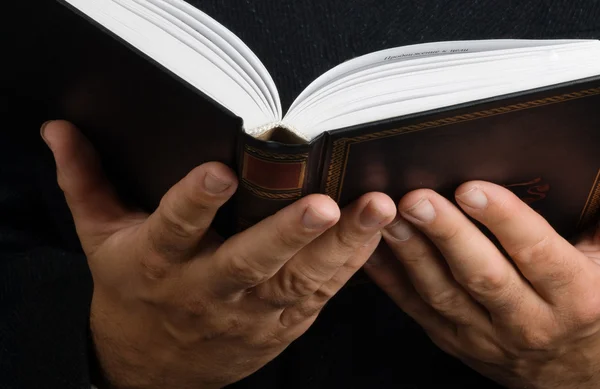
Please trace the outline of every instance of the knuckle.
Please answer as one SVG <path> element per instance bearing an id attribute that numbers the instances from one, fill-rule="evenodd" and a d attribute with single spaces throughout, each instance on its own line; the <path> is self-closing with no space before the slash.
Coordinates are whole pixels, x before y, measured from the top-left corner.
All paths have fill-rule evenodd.
<path id="1" fill-rule="evenodd" d="M 555 237 L 548 236 L 544 236 L 534 243 L 518 249 L 512 253 L 510 253 L 510 257 L 517 263 L 533 266 L 538 262 L 542 262 L 545 270 L 543 281 L 558 289 L 567 287 L 571 285 L 576 281 L 583 270 L 584 269 L 570 258 L 571 253 L 566 253 L 557 246 L 557 241 Z"/>
<path id="2" fill-rule="evenodd" d="M 553 345 L 555 339 L 553 334 L 549 331 L 545 329 L 538 327 L 524 327 L 521 331 L 521 337 L 523 344 L 524 348 L 530 350 L 545 350 L 549 348 Z"/>
<path id="3" fill-rule="evenodd" d="M 297 308 L 299 316 L 305 319 L 314 317 L 315 316 L 320 312 L 323 307 L 323 304 L 318 302 L 312 301 L 301 304 Z"/>
<path id="4" fill-rule="evenodd" d="M 494 203 L 495 205 L 495 212 L 491 213 L 486 213 L 486 224 L 491 228 L 504 224 L 509 221 L 513 218 L 515 213 L 519 212 L 518 207 L 520 200 L 515 196 L 509 193 L 509 196 L 505 196 L 500 199 L 496 199 Z"/>
<path id="5" fill-rule="evenodd" d="M 323 305 L 307 302 L 306 303 L 293 306 L 286 309 L 282 312 L 279 318 L 279 328 L 288 332 L 284 334 L 286 339 L 293 341 L 298 336 L 303 334 L 304 330 L 297 331 L 301 328 L 306 328 L 306 324 L 312 324 L 322 309 Z"/>
<path id="6" fill-rule="evenodd" d="M 345 263 L 340 267 L 337 263 L 332 261 L 332 265 L 338 268 L 338 272 L 340 272 L 343 274 L 354 274 L 361 269 L 368 260 L 372 258 L 372 256 L 367 255 L 371 252 L 366 253 L 368 254 L 361 253 L 352 257 Z M 339 279 L 336 276 L 335 280 Z M 341 279 L 339 282 L 343 282 Z"/>
<path id="7" fill-rule="evenodd" d="M 570 311 L 571 320 L 576 327 L 585 327 L 597 324 L 600 320 L 600 296 L 595 295 L 586 299 L 584 295 L 581 301 L 573 302 Z"/>
<path id="8" fill-rule="evenodd" d="M 467 327 L 457 327 L 458 341 L 466 347 L 463 348 L 473 350 L 470 356 L 475 358 L 479 361 L 489 364 L 497 364 L 502 361 L 506 363 L 510 363 L 512 355 L 507 349 L 507 347 L 503 347 L 497 339 L 492 335 Z"/>
<path id="9" fill-rule="evenodd" d="M 168 258 L 179 255 L 183 252 L 183 248 L 178 245 L 173 239 L 166 237 L 163 233 L 162 235 L 150 234 L 147 240 L 147 245 L 150 251 L 154 257 Z"/>
<path id="10" fill-rule="evenodd" d="M 274 296 L 272 295 L 267 298 L 263 300 L 267 301 L 270 306 L 277 310 L 280 310 L 285 309 L 290 306 L 293 305 L 296 300 L 292 298 L 280 295 L 276 295 Z"/>
<path id="11" fill-rule="evenodd" d="M 303 247 L 307 243 L 307 239 L 293 229 L 288 228 L 288 225 L 285 225 L 283 220 L 275 225 L 272 232 L 274 239 L 282 244 L 286 247 L 293 248 Z"/>
<path id="12" fill-rule="evenodd" d="M 345 258 L 333 258 L 327 262 L 327 269 L 332 270 L 336 274 L 330 275 L 332 274 L 327 275 L 323 271 L 323 283 L 321 288 L 328 290 L 336 291 L 349 281 L 357 272 L 361 270 L 367 261 L 373 258 L 376 254 L 374 254 L 373 250 L 360 250 L 346 259 L 345 263 L 341 263 Z"/>
<path id="13" fill-rule="evenodd" d="M 359 234 L 351 231 L 340 229 L 336 229 L 335 239 L 339 247 L 343 249 L 353 249 L 359 247 L 361 242 Z"/>
<path id="14" fill-rule="evenodd" d="M 333 285 L 329 285 L 325 284 L 320 289 L 315 292 L 315 297 L 318 301 L 323 303 L 330 300 L 332 298 L 336 295 L 338 288 L 334 287 Z"/>
<path id="15" fill-rule="evenodd" d="M 285 284 L 283 289 L 297 297 L 303 297 L 311 295 L 320 288 L 321 284 L 318 276 L 316 275 L 314 270 L 302 270 L 298 269 L 290 273 L 290 276 L 284 279 Z"/>
<path id="16" fill-rule="evenodd" d="M 436 310 L 442 312 L 446 312 L 452 310 L 460 305 L 461 301 L 461 295 L 459 291 L 454 288 L 443 289 L 445 290 L 436 291 L 432 291 L 423 294 L 423 298 L 427 304 L 428 304 Z"/>
<path id="17" fill-rule="evenodd" d="M 268 304 L 272 307 L 278 310 L 284 309 L 292 304 L 296 300 L 287 296 L 277 288 L 271 288 L 263 287 L 267 285 L 260 285 L 260 286 L 253 288 L 252 292 L 257 299 L 264 302 Z"/>
<path id="18" fill-rule="evenodd" d="M 467 289 L 478 293 L 489 294 L 499 294 L 504 292 L 509 284 L 509 280 L 507 279 L 507 275 L 500 272 L 488 271 L 484 273 L 470 276 L 463 282 Z"/>
<path id="19" fill-rule="evenodd" d="M 244 327 L 242 321 L 238 318 L 231 316 L 224 318 L 219 318 L 219 323 L 210 327 L 210 328 L 204 330 L 201 337 L 202 341 L 209 342 L 214 340 L 226 338 L 229 339 L 238 337 Z"/>
<path id="20" fill-rule="evenodd" d="M 158 281 L 163 280 L 168 278 L 169 274 L 170 266 L 158 255 L 154 253 L 149 253 L 141 258 L 139 265 L 141 269 L 140 274 L 146 279 L 153 281 Z"/>
<path id="21" fill-rule="evenodd" d="M 59 187 L 64 193 L 66 197 L 70 200 L 72 196 L 71 195 L 68 184 L 69 184 L 68 179 L 62 174 L 62 170 L 58 169 L 57 172 L 57 183 Z"/>
<path id="22" fill-rule="evenodd" d="M 578 271 L 567 266 L 557 266 L 555 270 L 548 273 L 546 277 L 546 282 L 550 285 L 555 289 L 565 289 L 572 285 L 576 282 L 577 276 Z"/>
<path id="23" fill-rule="evenodd" d="M 250 285 L 252 286 L 261 284 L 269 279 L 269 275 L 252 265 L 248 257 L 241 255 L 232 255 L 225 261 L 227 274 L 228 274 L 241 282 L 245 285 Z"/>
<path id="24" fill-rule="evenodd" d="M 553 241 L 547 234 L 531 244 L 518 248 L 512 252 L 509 253 L 509 256 L 516 261 L 520 263 L 529 263 L 537 259 L 544 258 L 548 258 L 553 252 Z"/>
<path id="25" fill-rule="evenodd" d="M 295 339 L 289 334 L 285 332 L 273 332 L 267 339 L 264 343 L 264 347 L 268 349 L 280 349 L 289 345 Z"/>
<path id="26" fill-rule="evenodd" d="M 197 231 L 196 227 L 186 222 L 184 218 L 179 215 L 176 207 L 171 206 L 167 206 L 163 207 L 160 213 L 160 221 L 163 226 L 171 233 L 177 237 L 186 239 L 194 235 Z"/>
<path id="27" fill-rule="evenodd" d="M 243 332 L 245 327 L 245 323 L 239 315 L 230 315 L 224 319 L 221 323 L 220 327 L 224 333 L 230 336 Z"/>
<path id="28" fill-rule="evenodd" d="M 450 242 L 456 240 L 459 236 L 461 232 L 460 227 L 452 226 L 453 227 L 448 227 L 443 229 L 437 230 L 438 229 L 433 229 L 427 233 L 430 237 L 442 243 Z"/>
<path id="29" fill-rule="evenodd" d="M 412 248 L 407 252 L 403 255 L 399 255 L 398 258 L 404 265 L 411 267 L 417 267 L 421 265 L 424 259 L 431 258 L 435 258 L 438 254 L 433 252 L 432 248 L 428 245 L 419 245 Z"/>
<path id="30" fill-rule="evenodd" d="M 287 346 L 289 344 L 283 335 L 274 333 L 260 331 L 258 332 L 248 333 L 243 342 L 252 349 L 261 351 L 277 349 Z"/>
<path id="31" fill-rule="evenodd" d="M 187 301 L 182 308 L 185 315 L 188 319 L 195 320 L 199 319 L 203 317 L 207 314 L 207 305 L 203 299 L 196 298 L 192 298 Z"/>

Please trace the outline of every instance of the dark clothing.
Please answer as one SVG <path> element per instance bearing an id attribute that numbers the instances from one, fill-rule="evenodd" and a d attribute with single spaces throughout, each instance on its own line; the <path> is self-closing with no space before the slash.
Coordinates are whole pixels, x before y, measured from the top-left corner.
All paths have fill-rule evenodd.
<path id="1" fill-rule="evenodd" d="M 85 259 L 80 250 L 69 214 L 55 180 L 52 157 L 39 138 L 39 125 L 50 117 L 22 85 L 35 85 L 35 70 L 44 66 L 44 59 L 25 51 L 18 40 L 30 38 L 26 31 L 28 23 L 45 15 L 26 16 L 36 9 L 24 0 L 4 4 L 16 12 L 0 12 L 3 60 L 10 70 L 0 74 L 2 93 L 0 100 L 4 125 L 0 132 L 0 388 L 89 388 L 88 358 L 91 351 L 87 341 L 89 305 L 92 283 Z M 600 2 L 593 0 L 547 0 L 543 1 L 453 0 L 325 0 L 305 1 L 283 0 L 189 0 L 231 29 L 256 52 L 273 76 L 281 94 L 285 109 L 312 80 L 330 68 L 350 58 L 380 49 L 415 43 L 442 40 L 501 38 L 600 38 Z M 333 299 L 310 331 L 264 369 L 234 386 L 240 388 L 494 388 L 491 383 L 434 347 L 421 330 L 372 285 L 350 287 Z"/>

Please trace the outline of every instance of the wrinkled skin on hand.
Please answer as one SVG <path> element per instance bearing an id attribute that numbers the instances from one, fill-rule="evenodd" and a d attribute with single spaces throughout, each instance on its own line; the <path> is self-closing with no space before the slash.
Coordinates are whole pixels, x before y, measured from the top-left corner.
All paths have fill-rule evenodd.
<path id="1" fill-rule="evenodd" d="M 505 188 L 485 182 L 469 182 L 456 191 L 456 199 L 460 209 L 438 194 L 429 190 L 419 190 L 408 194 L 399 203 L 399 217 L 383 232 L 389 250 L 374 257 L 366 267 L 368 273 L 400 307 L 421 324 L 436 344 L 483 374 L 510 388 L 544 388 L 585 389 L 600 388 L 600 228 L 582 237 L 573 245 L 558 235 L 543 218 Z M 496 237 L 507 254 L 508 258 L 468 219 L 467 215 L 482 223 Z"/>
<path id="2" fill-rule="evenodd" d="M 236 177 L 226 166 L 216 163 L 208 163 L 193 170 L 166 194 L 157 210 L 149 215 L 125 208 L 103 173 L 98 159 L 91 145 L 73 125 L 58 121 L 47 124 L 42 130 L 42 136 L 53 152 L 56 161 L 58 181 L 64 192 L 93 276 L 94 290 L 91 312 L 91 327 L 99 361 L 107 381 L 115 389 L 220 388 L 250 375 L 275 357 L 310 327 L 325 304 L 371 256 L 381 239 L 381 229 L 395 219 L 396 207 L 389 197 L 376 193 L 367 194 L 342 211 L 329 197 L 318 195 L 306 197 L 253 227 L 227 240 L 222 239 L 210 227 L 218 209 L 231 198 L 237 187 Z"/>

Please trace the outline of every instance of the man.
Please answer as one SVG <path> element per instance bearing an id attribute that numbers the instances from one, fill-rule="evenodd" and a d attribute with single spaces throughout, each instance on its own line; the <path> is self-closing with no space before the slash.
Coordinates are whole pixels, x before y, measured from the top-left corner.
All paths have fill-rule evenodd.
<path id="1" fill-rule="evenodd" d="M 99 368 L 94 382 L 111 380 L 116 388 L 219 387 L 236 382 L 241 387 L 441 387 L 490 387 L 494 385 L 435 349 L 401 312 L 400 307 L 413 317 L 442 349 L 508 387 L 596 387 L 598 346 L 598 311 L 594 257 L 598 257 L 598 236 L 591 235 L 576 248 L 558 237 L 537 215 L 507 192 L 489 183 L 469 183 L 457 190 L 457 200 L 466 213 L 490 227 L 511 255 L 516 268 L 455 208 L 434 193 L 420 190 L 399 201 L 398 213 L 392 200 L 380 194 L 368 194 L 344 211 L 320 196 L 308 197 L 246 233 L 224 243 L 208 229 L 213 213 L 235 191 L 236 177 L 220 164 L 201 165 L 169 192 L 158 211 L 148 216 L 124 208 L 103 177 L 91 146 L 69 122 L 52 122 L 43 127 L 43 136 L 55 158 L 58 176 L 79 235 L 75 238 L 47 155 L 31 133 L 43 115 L 29 99 L 21 101 L 6 92 L 15 119 L 2 134 L 2 180 L 6 187 L 2 202 L 3 291 L 1 301 L 8 318 L 2 323 L 2 381 L 10 387 L 85 387 L 89 382 L 87 368 Z M 435 1 L 416 9 L 409 4 L 369 4 L 369 16 L 354 9 L 359 3 L 328 1 L 323 12 L 280 1 L 273 12 L 263 4 L 237 5 L 241 21 L 256 8 L 282 31 L 292 6 L 308 25 L 307 35 L 293 36 L 315 52 L 297 61 L 307 80 L 317 68 L 372 49 L 422 40 L 512 36 L 523 37 L 579 36 L 599 34 L 598 7 L 584 2 L 534 2 L 497 10 L 490 1 L 458 6 Z M 388 255 L 376 256 L 365 268 L 391 299 L 370 284 L 339 289 L 366 262 L 382 237 L 398 260 Z M 81 242 L 95 282 L 91 313 L 92 342 L 86 342 L 90 282 L 85 262 L 76 245 Z M 328 43 L 320 51 L 311 35 L 326 27 L 330 37 L 343 31 L 342 44 Z M 517 13 L 523 19 L 513 26 L 484 19 L 493 9 L 499 21 Z M 370 34 L 342 28 L 360 20 L 370 26 Z M 280 48 L 285 33 L 258 42 Z M 236 14 L 208 2 L 201 4 L 208 11 Z M 538 11 L 550 13 L 542 18 L 561 30 L 544 29 Z M 398 29 L 406 29 L 406 38 L 392 40 Z M 311 14 L 325 15 L 309 24 Z M 31 117 L 14 114 L 37 111 Z M 276 62 L 277 56 L 259 55 Z M 535 33 L 527 30 L 538 21 Z M 322 52 L 333 58 L 319 59 Z M 278 75 L 291 74 L 287 68 Z"/>

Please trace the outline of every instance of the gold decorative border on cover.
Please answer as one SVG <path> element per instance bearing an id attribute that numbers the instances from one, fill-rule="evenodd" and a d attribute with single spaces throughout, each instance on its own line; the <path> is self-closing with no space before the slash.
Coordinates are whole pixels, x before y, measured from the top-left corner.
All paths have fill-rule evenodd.
<path id="1" fill-rule="evenodd" d="M 373 133 L 361 135 L 351 138 L 341 138 L 334 141 L 325 186 L 325 193 L 332 198 L 339 202 L 344 182 L 344 173 L 347 166 L 350 149 L 353 144 L 411 133 L 428 129 L 437 128 L 459 123 L 472 121 L 538 107 L 545 106 L 592 96 L 600 95 L 600 88 L 592 88 L 584 90 L 516 104 L 445 118 Z M 593 206 L 584 211 L 582 218 L 592 210 Z M 596 207 L 600 207 L 600 200 L 596 200 Z M 600 196 L 599 189 L 595 191 Z"/>
<path id="2" fill-rule="evenodd" d="M 298 199 L 302 197 L 302 190 L 297 190 L 286 192 L 278 192 L 266 191 L 246 180 L 242 180 L 242 186 L 256 196 L 264 199 L 275 200 L 291 200 Z"/>
<path id="3" fill-rule="evenodd" d="M 308 153 L 292 154 L 285 154 L 266 152 L 262 150 L 257 149 L 247 145 L 245 145 L 245 150 L 256 156 L 264 158 L 267 160 L 281 160 L 301 162 L 307 160 L 309 155 Z"/>
<path id="4" fill-rule="evenodd" d="M 599 170 L 591 190 L 585 206 L 580 217 L 579 226 L 587 226 L 592 222 L 592 218 L 600 216 L 600 168 Z"/>

